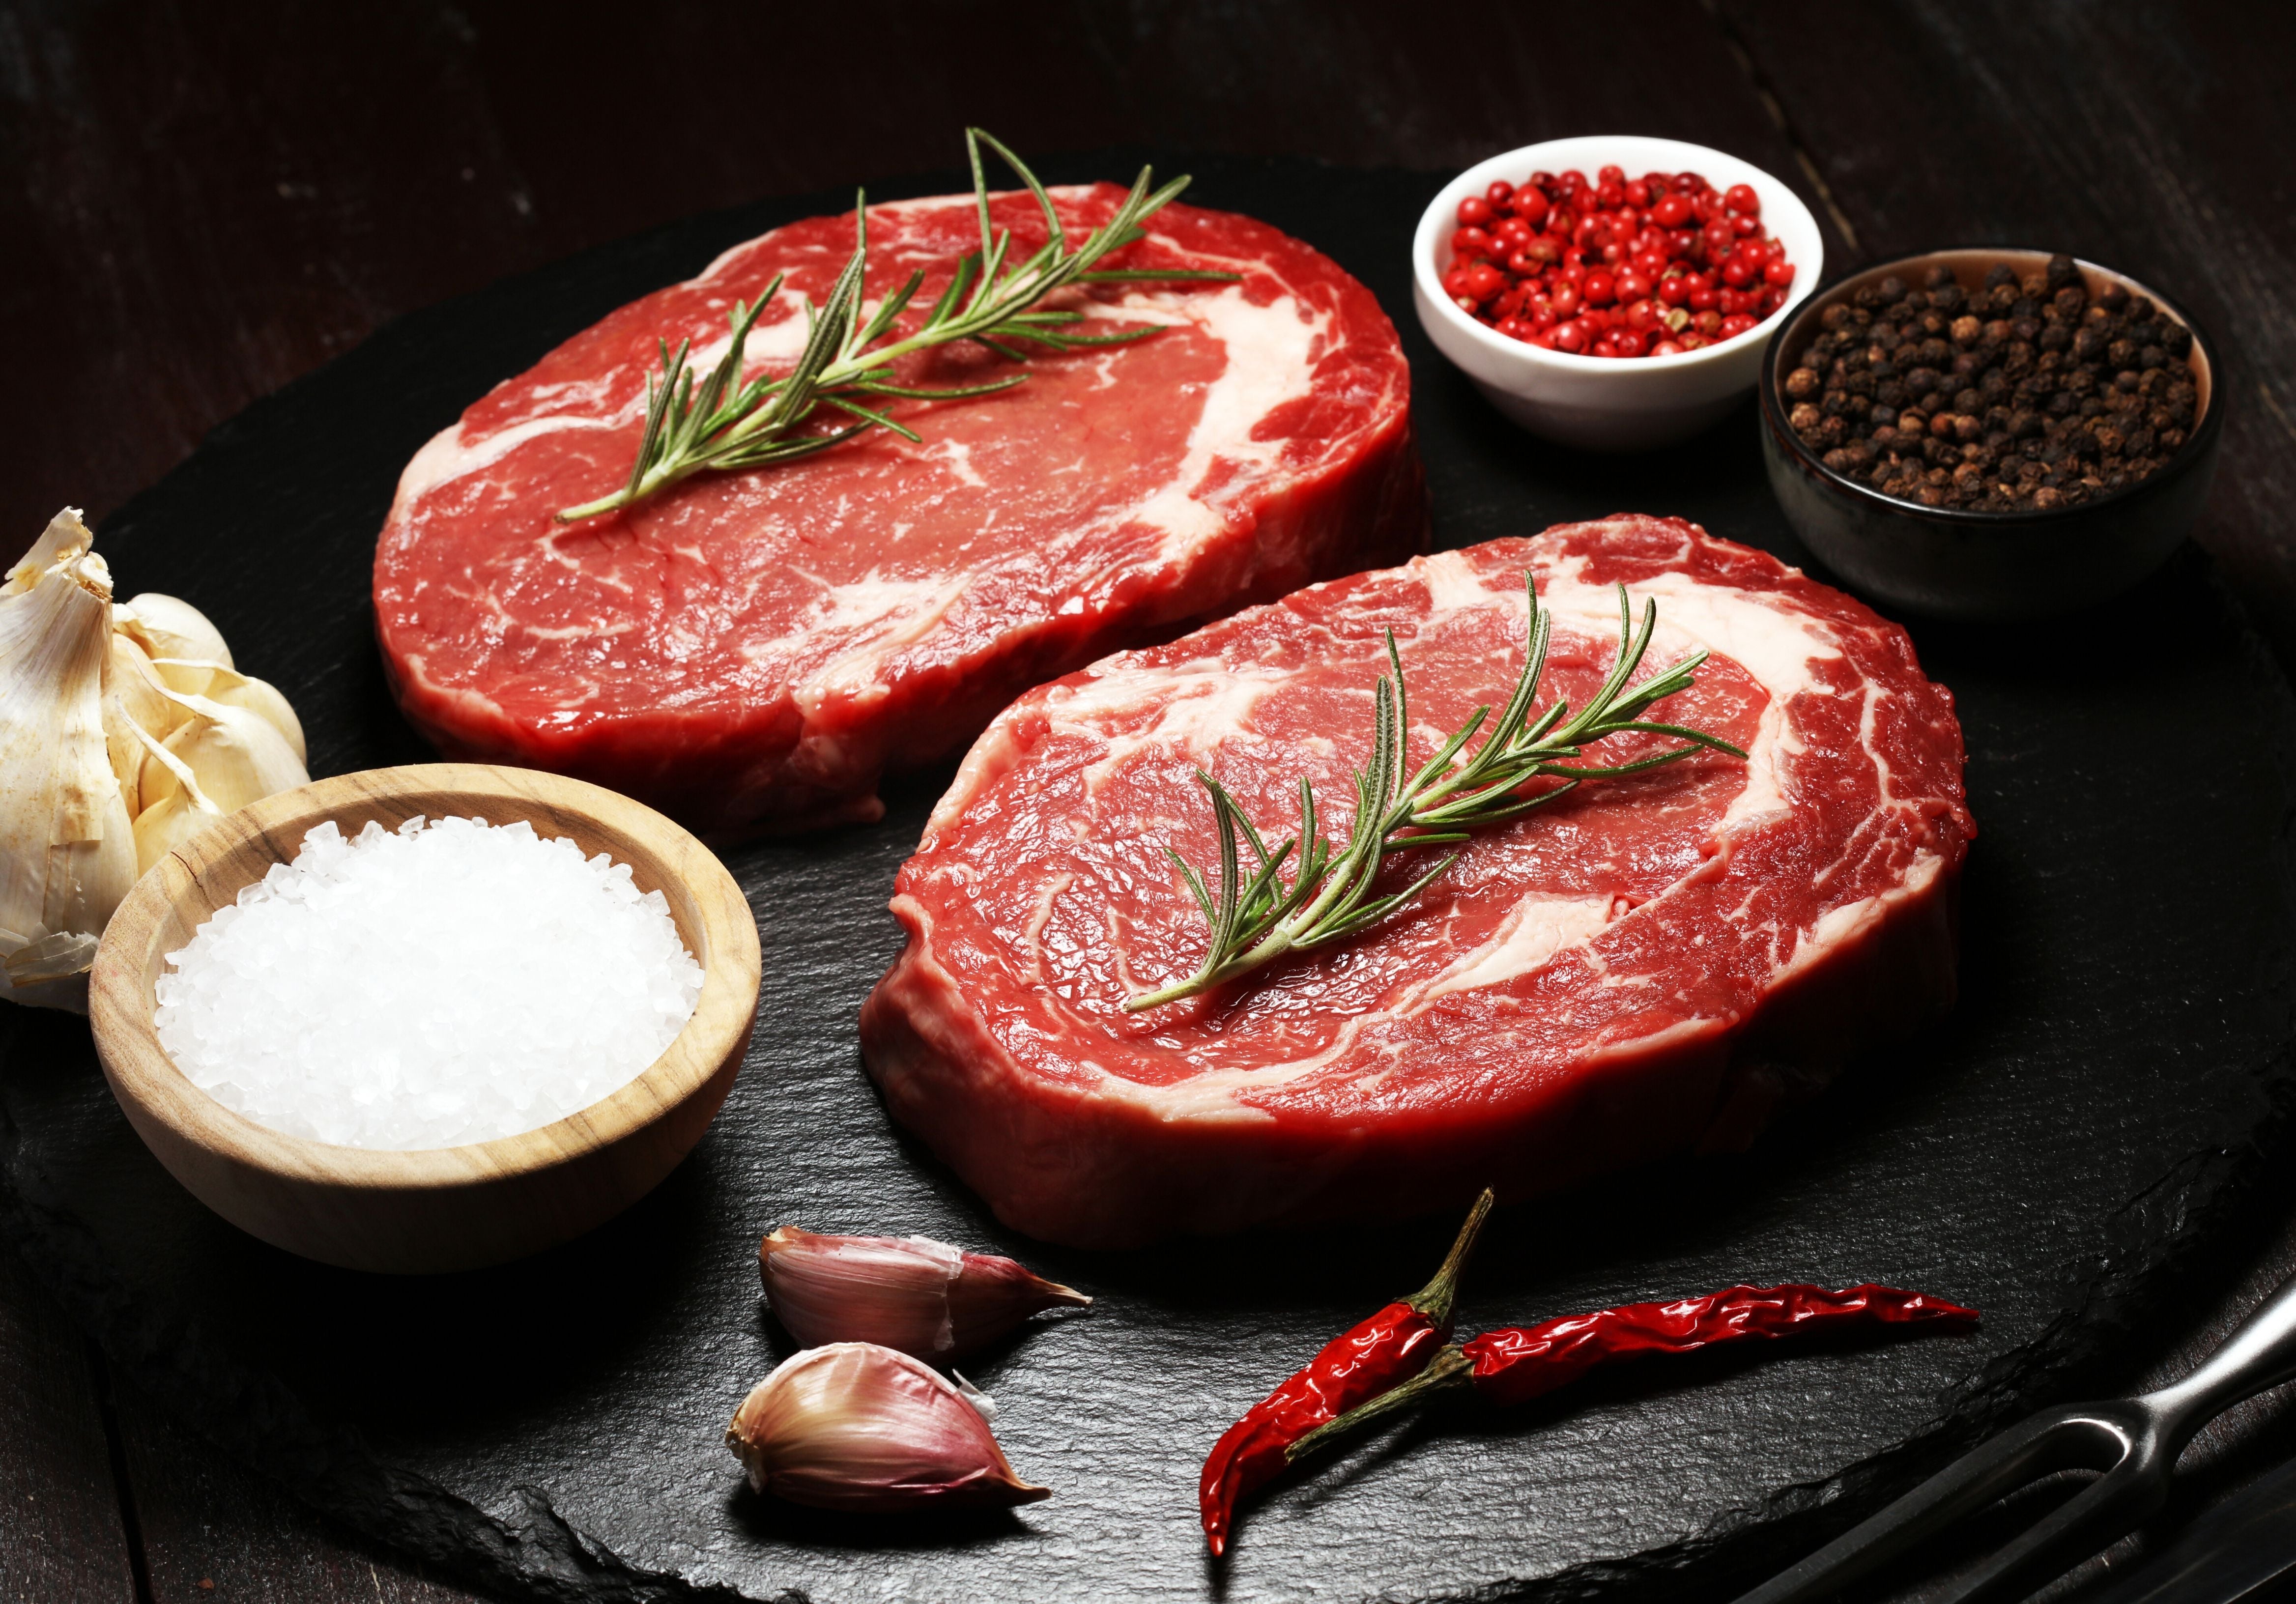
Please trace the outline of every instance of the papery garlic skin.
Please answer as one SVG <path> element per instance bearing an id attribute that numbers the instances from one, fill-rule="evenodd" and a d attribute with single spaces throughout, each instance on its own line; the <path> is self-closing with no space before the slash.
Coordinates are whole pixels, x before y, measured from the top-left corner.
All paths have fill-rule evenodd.
<path id="1" fill-rule="evenodd" d="M 1011 1333 L 1033 1314 L 1057 1305 L 1088 1306 L 1093 1300 L 1072 1289 L 1038 1278 L 1012 1259 L 965 1253 L 930 1239 L 828 1235 L 783 1225 L 759 1244 L 760 1273 L 771 1310 L 795 1338 L 808 1346 L 839 1341 L 872 1342 L 937 1363 L 963 1357 Z"/>
<path id="2" fill-rule="evenodd" d="M 141 811 L 140 771 L 146 749 L 138 731 L 163 737 L 170 724 L 171 705 L 154 685 L 148 659 L 131 639 L 113 632 L 108 637 L 109 649 L 102 676 L 102 714 L 110 762 L 126 808 L 132 819 Z"/>
<path id="3" fill-rule="evenodd" d="M 111 636 L 110 577 L 76 511 L 60 513 L 0 588 L 0 999 L 86 1011 L 86 974 L 101 930 L 137 877 L 131 818 L 111 765 L 103 718 L 102 683 Z"/>
<path id="4" fill-rule="evenodd" d="M 726 1444 L 743 1465 L 752 1489 L 813 1507 L 864 1511 L 1009 1507 L 1050 1497 L 1050 1490 L 1019 1480 L 982 1415 L 953 1384 L 918 1359 L 872 1343 L 840 1343 L 803 1351 L 781 1365 L 742 1402 L 726 1432 Z"/>

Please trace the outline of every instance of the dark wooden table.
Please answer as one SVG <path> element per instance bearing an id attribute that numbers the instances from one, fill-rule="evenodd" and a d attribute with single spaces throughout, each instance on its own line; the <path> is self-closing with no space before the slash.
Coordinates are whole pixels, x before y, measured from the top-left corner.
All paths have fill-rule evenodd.
<path id="1" fill-rule="evenodd" d="M 2177 295 L 2219 339 L 2229 366 L 2226 454 L 2198 539 L 2237 580 L 2286 665 L 2296 657 L 2296 9 L 2231 4 L 2044 5 L 2000 0 L 1868 4 L 1669 0 L 1620 9 L 1212 0 L 787 6 L 751 0 L 623 6 L 570 0 L 411 0 L 393 7 L 200 0 L 6 0 L 0 7 L 0 530 L 25 541 L 66 502 L 100 519 L 244 405 L 348 348 L 390 317 L 595 243 L 707 208 L 951 164 L 960 127 L 978 121 L 1029 153 L 1115 145 L 1311 155 L 1341 163 L 1447 169 L 1544 136 L 1603 131 L 1657 133 L 1731 149 L 1795 184 L 1825 227 L 1830 269 L 1943 243 L 2054 247 L 2119 266 Z M 475 1596 L 322 1520 L 171 1426 L 168 1402 L 124 1388 L 6 1248 L 0 1245 L 0 1600 L 454 1600 Z M 2296 1264 L 2296 1174 L 2184 1271 L 2185 1297 L 2085 1387 L 2120 1390 L 2176 1373 Z M 2275 1394 L 2233 1412 L 2195 1444 L 2168 1514 L 2050 1594 L 2079 1598 L 2211 1503 L 2296 1453 L 2296 1406 Z"/>

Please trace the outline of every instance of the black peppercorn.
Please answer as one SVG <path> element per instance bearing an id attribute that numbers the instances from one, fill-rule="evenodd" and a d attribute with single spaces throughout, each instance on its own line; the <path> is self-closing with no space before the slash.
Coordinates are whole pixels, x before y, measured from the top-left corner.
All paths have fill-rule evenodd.
<path id="1" fill-rule="evenodd" d="M 2069 258 L 2023 279 L 1999 265 L 1975 289 L 1959 284 L 1941 264 L 1924 269 L 1918 290 L 1892 274 L 1824 309 L 1819 333 L 1782 381 L 1794 430 L 1830 468 L 1878 487 L 1883 494 L 1930 504 L 2006 511 L 2071 505 L 2142 480 L 2187 438 L 2198 401 L 2188 371 L 2189 332 L 2116 284 L 2091 294 Z"/>

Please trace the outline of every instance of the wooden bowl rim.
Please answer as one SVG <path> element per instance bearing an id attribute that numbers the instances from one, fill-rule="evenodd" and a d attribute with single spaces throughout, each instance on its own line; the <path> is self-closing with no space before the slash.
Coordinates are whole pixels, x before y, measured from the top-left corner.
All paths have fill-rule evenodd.
<path id="1" fill-rule="evenodd" d="M 255 802 L 200 831 L 139 880 L 106 929 L 92 975 L 90 1015 L 98 1053 L 116 1093 L 183 1137 L 234 1163 L 293 1181 L 381 1191 L 449 1189 L 537 1173 L 614 1144 L 669 1113 L 713 1076 L 753 1021 L 762 967 L 758 936 L 742 889 L 713 853 L 689 831 L 650 807 L 603 787 L 547 772 L 477 764 L 440 763 L 361 771 L 322 779 Z M 185 902 L 184 893 L 242 846 L 300 822 L 306 830 L 329 819 L 357 824 L 356 811 L 380 798 L 401 798 L 442 792 L 469 799 L 455 812 L 506 823 L 502 808 L 572 814 L 638 842 L 677 880 L 694 907 L 705 945 L 704 983 L 693 1016 L 663 1053 L 631 1082 L 585 1109 L 533 1131 L 435 1150 L 384 1150 L 332 1144 L 277 1132 L 224 1106 L 177 1068 L 157 1036 L 151 989 L 144 980 L 168 912 Z M 647 889 L 652 865 L 633 863 L 642 888 Z"/>

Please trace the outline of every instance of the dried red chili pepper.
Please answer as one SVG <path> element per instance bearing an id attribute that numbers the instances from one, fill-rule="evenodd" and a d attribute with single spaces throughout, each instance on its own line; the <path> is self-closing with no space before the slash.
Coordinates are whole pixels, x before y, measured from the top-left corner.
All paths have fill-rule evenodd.
<path id="1" fill-rule="evenodd" d="M 1424 1289 L 1388 1305 L 1325 1346 L 1308 1364 L 1288 1379 L 1223 1434 L 1205 1461 L 1200 1484 L 1201 1518 L 1212 1554 L 1224 1554 L 1237 1501 L 1282 1472 L 1288 1461 L 1286 1450 L 1300 1437 L 1417 1374 L 1449 1336 L 1457 1281 L 1494 1199 L 1488 1190 L 1475 1203 L 1442 1266 Z"/>
<path id="2" fill-rule="evenodd" d="M 1286 1456 L 1289 1463 L 1389 1413 L 1414 1406 L 1436 1392 L 1466 1387 L 1498 1405 L 1514 1404 L 1544 1395 L 1611 1362 L 1654 1354 L 1683 1353 L 1734 1342 L 1866 1326 L 1929 1324 L 1961 1329 L 1979 1322 L 1979 1313 L 1923 1294 L 1868 1284 L 1836 1292 L 1808 1285 L 1789 1284 L 1764 1289 L 1737 1286 L 1705 1296 L 1667 1302 L 1636 1304 L 1554 1319 L 1530 1327 L 1497 1330 L 1438 1351 L 1417 1375 L 1293 1442 Z"/>

